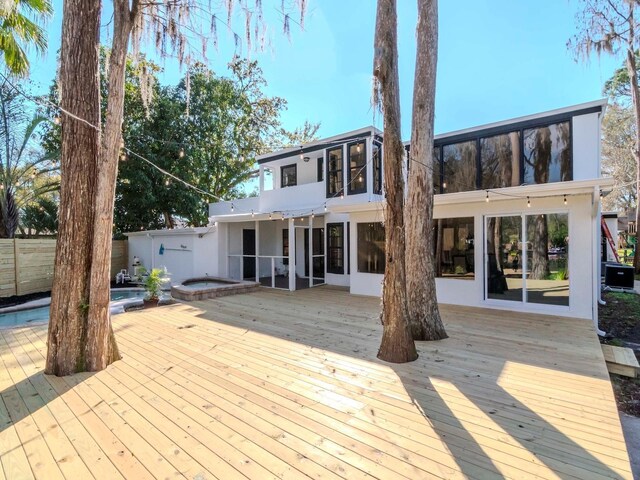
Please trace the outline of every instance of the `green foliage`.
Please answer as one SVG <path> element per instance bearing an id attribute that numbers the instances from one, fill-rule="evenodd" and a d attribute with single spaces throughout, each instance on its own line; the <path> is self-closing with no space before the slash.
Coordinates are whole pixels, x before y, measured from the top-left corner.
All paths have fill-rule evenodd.
<path id="1" fill-rule="evenodd" d="M 0 238 L 13 238 L 19 227 L 20 214 L 27 206 L 41 197 L 59 188 L 59 175 L 57 163 L 58 154 L 56 150 L 43 154 L 38 142 L 43 125 L 48 123 L 47 119 L 39 115 L 32 116 L 26 101 L 12 86 L 5 82 L 0 85 L 0 157 Z"/>
<path id="2" fill-rule="evenodd" d="M 38 199 L 33 203 L 26 206 L 22 216 L 22 226 L 33 231 L 38 235 L 45 234 L 56 234 L 58 227 L 58 202 L 51 198 L 43 197 Z"/>
<path id="3" fill-rule="evenodd" d="M 628 70 L 624 60 L 622 66 L 615 70 L 612 76 L 605 83 L 603 89 L 603 94 L 612 99 L 618 101 L 627 102 L 631 100 L 630 79 Z M 640 55 L 638 51 L 635 52 L 636 65 L 640 65 Z"/>
<path id="4" fill-rule="evenodd" d="M 162 292 L 162 287 L 170 280 L 162 269 L 155 268 L 150 271 L 143 271 L 143 283 L 146 293 L 146 298 L 149 300 L 158 300 Z"/>
<path id="5" fill-rule="evenodd" d="M 47 44 L 46 32 L 38 23 L 50 17 L 53 11 L 52 5 L 49 0 L 8 0 L 0 3 L 0 51 L 3 55 L 6 67 L 13 74 L 19 76 L 28 76 L 30 66 L 26 52 L 27 48 L 34 47 L 37 53 L 42 53 L 46 50 Z"/>
<path id="6" fill-rule="evenodd" d="M 238 198 L 246 195 L 240 185 L 250 177 L 254 168 L 256 156 L 292 142 L 305 143 L 313 139 L 319 126 L 308 123 L 290 133 L 281 127 L 280 114 L 287 107 L 284 98 L 266 96 L 263 91 L 266 83 L 257 62 L 236 58 L 229 65 L 230 77 L 219 76 L 201 64 L 194 64 L 177 86 L 159 86 L 156 77 L 160 67 L 150 62 L 126 63 L 123 139 L 126 146 L 177 177 L 220 198 Z M 128 155 L 119 165 L 114 212 L 114 235 L 146 229 L 171 228 L 181 225 L 205 226 L 208 219 L 208 203 L 217 199 L 208 198 L 176 180 L 170 178 L 134 155 Z M 43 139 L 44 150 L 50 151 L 60 149 L 60 126 L 51 123 Z M 106 99 L 105 71 L 102 67 L 102 98 Z M 153 91 L 147 109 L 142 92 Z M 57 87 L 54 83 L 50 93 L 52 101 L 57 98 Z M 53 118 L 57 113 L 51 108 L 45 113 Z M 101 57 L 103 65 L 108 53 L 103 48 Z M 140 69 L 145 69 L 145 75 L 140 75 Z"/>

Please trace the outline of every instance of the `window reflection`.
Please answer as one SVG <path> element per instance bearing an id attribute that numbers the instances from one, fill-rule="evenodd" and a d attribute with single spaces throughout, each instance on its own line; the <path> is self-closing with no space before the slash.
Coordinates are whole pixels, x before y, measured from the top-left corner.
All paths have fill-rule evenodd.
<path id="1" fill-rule="evenodd" d="M 350 144 L 348 148 L 349 175 L 348 192 L 349 194 L 353 194 L 366 192 L 366 147 L 364 142 L 357 142 L 359 143 Z"/>
<path id="2" fill-rule="evenodd" d="M 383 274 L 385 269 L 385 231 L 384 227 L 380 222 L 374 223 L 357 223 L 358 272 Z"/>
<path id="3" fill-rule="evenodd" d="M 485 273 L 485 277 L 488 298 L 512 301 L 523 301 L 522 254 L 522 218 L 518 216 L 506 216 L 504 217 L 489 217 L 487 221 L 486 242 L 486 253 L 487 263 Z"/>
<path id="4" fill-rule="evenodd" d="M 441 193 L 441 175 L 442 167 L 441 169 L 440 147 L 435 147 L 433 153 L 433 179 L 434 193 L 437 194 Z"/>
<path id="5" fill-rule="evenodd" d="M 327 154 L 328 159 L 327 166 L 327 196 L 330 197 L 338 195 L 342 192 L 343 186 L 343 179 L 342 172 L 343 168 L 342 147 L 338 147 L 328 151 Z"/>
<path id="6" fill-rule="evenodd" d="M 513 132 L 509 133 L 480 139 L 481 157 L 482 183 L 482 189 L 486 189 L 516 186 L 520 184 L 520 136 L 519 132 Z"/>
<path id="7" fill-rule="evenodd" d="M 569 236 L 568 225 L 568 214 L 546 214 L 526 216 L 527 254 L 527 273 L 526 278 L 527 302 L 534 303 L 569 306 L 569 299 L 568 240 Z"/>
<path id="8" fill-rule="evenodd" d="M 468 279 L 474 279 L 474 217 L 466 218 L 451 218 L 434 220 L 435 271 L 437 277 Z"/>
<path id="9" fill-rule="evenodd" d="M 450 193 L 474 190 L 476 189 L 476 174 L 477 170 L 476 159 L 477 150 L 476 141 L 470 141 L 443 146 L 444 168 L 443 193 Z"/>
<path id="10" fill-rule="evenodd" d="M 564 122 L 526 130 L 524 130 L 524 182 L 528 184 L 537 184 L 572 180 L 570 142 L 570 122 Z"/>

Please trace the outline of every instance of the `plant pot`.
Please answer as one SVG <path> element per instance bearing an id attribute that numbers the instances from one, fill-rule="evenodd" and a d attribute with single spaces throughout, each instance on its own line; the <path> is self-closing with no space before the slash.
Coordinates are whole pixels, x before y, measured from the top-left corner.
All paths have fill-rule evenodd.
<path id="1" fill-rule="evenodd" d="M 159 303 L 159 299 L 143 299 L 144 309 L 151 308 L 157 307 Z"/>

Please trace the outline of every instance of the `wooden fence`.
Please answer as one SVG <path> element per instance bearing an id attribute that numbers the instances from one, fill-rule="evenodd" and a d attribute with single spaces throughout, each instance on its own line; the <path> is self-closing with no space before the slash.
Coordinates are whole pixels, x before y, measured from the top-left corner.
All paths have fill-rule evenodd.
<path id="1" fill-rule="evenodd" d="M 6 297 L 16 295 L 22 295 L 50 290 L 52 285 L 55 250 L 56 241 L 52 239 L 0 239 L 0 297 Z M 127 267 L 127 240 L 117 240 L 112 243 L 111 270 L 111 276 L 114 277 L 117 272 Z"/>

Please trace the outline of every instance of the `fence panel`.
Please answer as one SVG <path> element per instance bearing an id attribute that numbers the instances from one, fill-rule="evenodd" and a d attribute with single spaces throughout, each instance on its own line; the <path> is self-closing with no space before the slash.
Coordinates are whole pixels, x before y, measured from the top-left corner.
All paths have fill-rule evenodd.
<path id="1" fill-rule="evenodd" d="M 0 239 L 0 298 L 15 295 L 22 295 L 50 290 L 52 286 L 56 241 L 52 239 Z M 112 243 L 111 275 L 112 279 L 118 271 L 127 267 L 127 240 L 117 240 Z"/>

